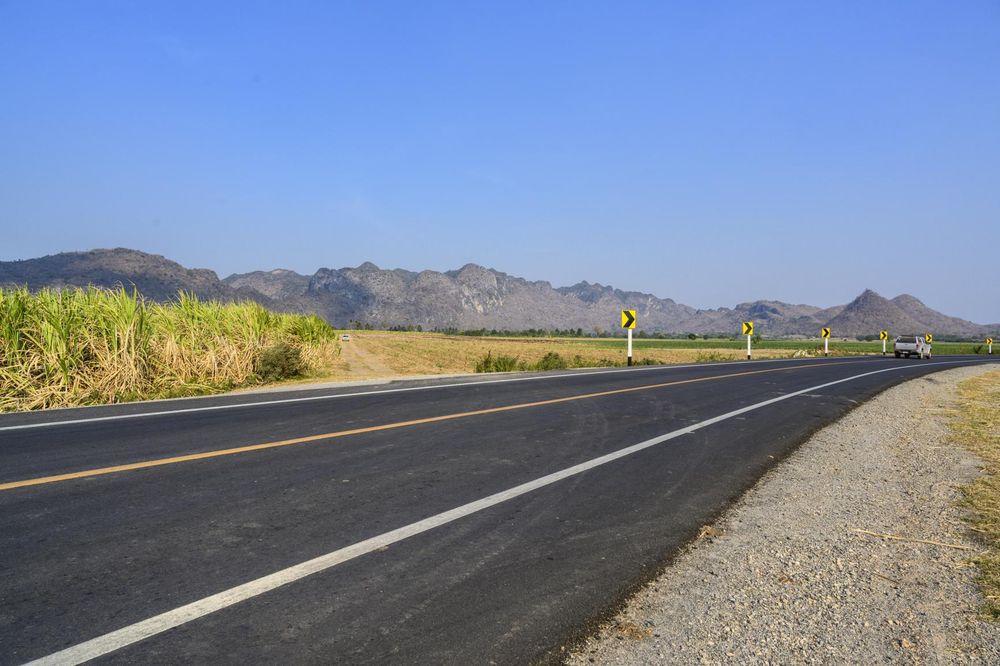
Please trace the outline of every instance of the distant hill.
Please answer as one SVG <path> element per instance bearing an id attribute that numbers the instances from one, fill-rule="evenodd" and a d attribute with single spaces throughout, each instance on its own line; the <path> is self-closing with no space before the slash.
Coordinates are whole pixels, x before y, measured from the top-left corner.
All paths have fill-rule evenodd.
<path id="1" fill-rule="evenodd" d="M 815 336 L 821 326 L 831 325 L 836 336 L 872 335 L 887 327 L 893 334 L 932 332 L 939 336 L 979 337 L 1000 331 L 1000 325 L 986 326 L 938 313 L 908 294 L 889 300 L 868 289 L 847 305 L 828 308 L 764 300 L 742 303 L 732 308 L 698 309 L 647 293 L 622 291 L 609 286 L 585 282 L 559 289 L 544 281 L 531 281 L 473 264 L 449 272 L 384 270 L 369 262 L 354 268 L 322 269 L 310 276 L 283 269 L 232 275 L 222 280 L 211 270 L 186 268 L 161 256 L 125 249 L 64 253 L 25 261 L 0 262 L 0 286 L 25 285 L 31 288 L 98 285 L 135 287 L 149 299 L 170 300 L 182 289 L 202 297 L 224 301 L 253 300 L 273 309 L 317 314 L 339 327 L 355 320 L 381 327 L 419 325 L 426 329 L 582 329 L 587 332 L 618 332 L 618 310 L 637 308 L 642 331 L 677 333 L 734 333 L 742 320 L 753 320 L 764 337 Z"/>
<path id="2" fill-rule="evenodd" d="M 984 326 L 963 319 L 947 316 L 928 307 L 915 297 L 908 294 L 904 294 L 891 299 L 894 304 L 924 326 L 916 331 L 918 332 L 922 330 L 931 331 L 948 331 L 949 335 L 970 336 L 979 336 L 998 331 L 1000 327 L 996 324 Z"/>
<path id="3" fill-rule="evenodd" d="M 877 331 L 884 328 L 898 334 L 903 333 L 918 333 L 928 330 L 925 325 L 902 309 L 892 301 L 886 299 L 870 289 L 865 291 L 850 303 L 827 323 L 838 334 L 842 331 Z"/>
<path id="4" fill-rule="evenodd" d="M 87 286 L 92 285 L 108 287 L 123 286 L 130 289 L 134 287 L 147 298 L 160 301 L 174 299 L 181 290 L 191 292 L 204 299 L 212 299 L 229 302 L 241 300 L 257 300 L 269 306 L 277 305 L 258 292 L 231 286 L 221 281 L 215 272 L 205 269 L 188 269 L 161 256 L 128 249 L 118 248 L 56 254 L 34 259 L 0 263 L 0 286 L 28 286 L 32 291 L 45 287 Z"/>

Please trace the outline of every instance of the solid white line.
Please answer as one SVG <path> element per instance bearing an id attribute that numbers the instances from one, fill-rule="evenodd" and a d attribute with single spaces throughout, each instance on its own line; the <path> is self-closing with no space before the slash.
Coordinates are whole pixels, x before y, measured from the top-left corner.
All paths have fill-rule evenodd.
<path id="1" fill-rule="evenodd" d="M 685 369 L 683 368 L 726 366 L 751 363 L 749 361 L 663 366 L 636 367 L 611 370 L 550 374 L 479 381 L 461 382 L 424 386 L 342 393 L 273 400 L 255 401 L 208 406 L 83 418 L 70 420 L 61 420 L 6 426 L 0 426 L 0 432 L 99 422 L 193 413 L 294 403 L 416 391 L 528 381 L 533 381 L 632 372 Z M 755 365 L 765 362 L 787 362 L 809 360 L 807 359 L 776 359 L 772 361 L 753 361 Z M 818 361 L 828 359 L 812 359 Z"/>
<path id="2" fill-rule="evenodd" d="M 564 479 L 601 466 L 665 442 L 737 416 L 807 393 L 880 373 L 938 365 L 961 364 L 970 361 L 951 361 L 925 364 L 918 366 L 899 366 L 860 374 L 789 393 L 726 413 L 538 478 L 534 480 L 323 555 L 218 593 L 30 662 L 36 665 L 56 665 L 79 664 L 122 648 L 241 602 L 387 546 L 526 494 Z"/>

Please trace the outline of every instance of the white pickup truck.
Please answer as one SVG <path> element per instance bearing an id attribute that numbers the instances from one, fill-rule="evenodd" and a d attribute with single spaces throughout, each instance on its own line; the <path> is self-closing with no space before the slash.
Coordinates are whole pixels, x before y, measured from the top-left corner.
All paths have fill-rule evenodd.
<path id="1" fill-rule="evenodd" d="M 932 351 L 931 344 L 927 342 L 923 336 L 907 335 L 896 337 L 894 344 L 894 352 L 896 359 L 904 355 L 908 358 L 911 356 L 917 356 L 922 359 L 926 358 L 930 360 Z"/>

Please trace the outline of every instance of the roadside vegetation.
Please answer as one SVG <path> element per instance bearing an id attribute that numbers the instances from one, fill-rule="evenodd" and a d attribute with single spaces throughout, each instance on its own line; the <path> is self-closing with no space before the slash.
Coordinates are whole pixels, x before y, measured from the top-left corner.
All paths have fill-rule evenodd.
<path id="1" fill-rule="evenodd" d="M 33 294 L 24 289 L 0 290 L 0 411 L 108 403 L 201 394 L 271 381 L 328 373 L 336 363 L 338 350 L 335 331 L 318 317 L 273 313 L 254 303 L 223 304 L 203 301 L 182 292 L 174 304 L 153 303 L 125 290 L 89 289 L 44 290 Z"/>
<path id="2" fill-rule="evenodd" d="M 573 368 L 618 367 L 626 365 L 626 360 L 601 359 L 589 360 L 578 354 L 566 359 L 557 352 L 548 352 L 539 360 L 531 362 L 510 355 L 495 355 L 489 350 L 475 365 L 475 373 L 526 371 L 547 371 Z M 653 359 L 640 359 L 637 365 L 653 365 L 657 364 Z"/>
<path id="3" fill-rule="evenodd" d="M 985 601 L 983 612 L 994 621 L 1000 621 L 1000 371 L 995 371 L 966 380 L 959 387 L 959 406 L 956 418 L 950 423 L 954 438 L 984 460 L 983 474 L 971 483 L 963 487 L 964 501 L 972 514 L 970 520 L 971 526 L 988 547 L 988 551 L 976 559 L 979 570 L 979 582 Z"/>

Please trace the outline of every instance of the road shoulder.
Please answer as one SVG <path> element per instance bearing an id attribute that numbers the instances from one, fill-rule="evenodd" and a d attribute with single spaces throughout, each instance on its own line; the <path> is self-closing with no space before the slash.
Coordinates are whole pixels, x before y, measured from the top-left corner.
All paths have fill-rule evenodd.
<path id="1" fill-rule="evenodd" d="M 958 487 L 978 475 L 978 458 L 949 442 L 946 411 L 953 406 L 956 386 L 960 381 L 995 368 L 974 367 L 943 371 L 893 387 L 816 434 L 794 454 L 767 475 L 660 576 L 637 594 L 619 615 L 567 658 L 569 664 L 612 663 L 866 662 L 1000 663 L 1000 626 L 982 621 L 976 612 L 982 601 L 975 584 L 976 569 L 969 562 L 983 546 L 972 539 L 960 507 Z M 911 418 L 897 408 L 917 404 L 926 418 Z"/>

